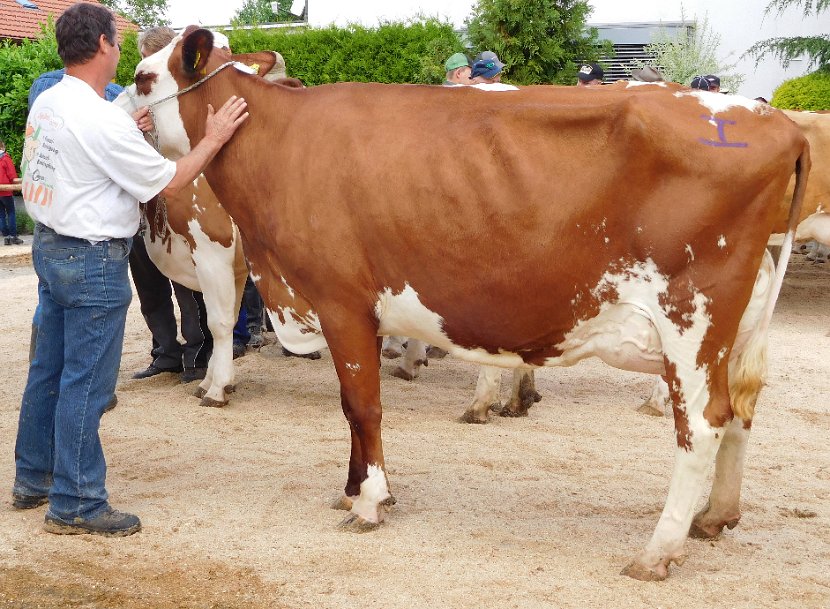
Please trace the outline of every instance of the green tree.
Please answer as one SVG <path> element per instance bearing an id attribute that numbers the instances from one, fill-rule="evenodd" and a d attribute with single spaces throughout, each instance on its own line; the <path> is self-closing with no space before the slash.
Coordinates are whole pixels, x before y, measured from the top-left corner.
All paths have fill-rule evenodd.
<path id="1" fill-rule="evenodd" d="M 830 34 L 825 34 L 811 36 L 779 37 L 767 39 L 757 43 L 747 50 L 746 55 L 754 56 L 756 60 L 756 66 L 765 56 L 770 55 L 778 59 L 784 68 L 788 67 L 792 59 L 805 55 L 811 60 L 807 67 L 815 66 L 820 69 L 830 69 Z M 779 15 L 792 6 L 801 7 L 805 17 L 816 16 L 830 8 L 830 0 L 773 0 L 766 6 L 765 15 L 774 11 Z"/>
<path id="2" fill-rule="evenodd" d="M 272 0 L 245 0 L 241 8 L 237 10 L 232 21 L 244 24 L 258 24 L 280 22 L 278 23 L 302 21 L 304 17 L 291 14 L 290 9 L 292 4 L 292 0 L 277 0 L 278 8 L 276 12 L 272 9 Z"/>
<path id="3" fill-rule="evenodd" d="M 586 0 L 479 0 L 467 22 L 469 40 L 475 52 L 486 50 L 494 51 L 505 64 L 505 75 L 509 81 L 518 84 L 574 83 L 579 62 L 596 60 L 611 49 L 601 46 L 596 28 L 586 28 L 586 20 L 592 9 Z"/>
<path id="4" fill-rule="evenodd" d="M 103 4 L 114 10 L 126 18 L 135 22 L 143 28 L 162 25 L 168 25 L 169 23 L 165 16 L 168 6 L 168 0 L 100 0 Z"/>
<path id="5" fill-rule="evenodd" d="M 721 88 L 733 92 L 742 84 L 745 76 L 731 71 L 735 68 L 735 63 L 722 63 L 718 58 L 718 50 L 721 40 L 720 35 L 712 31 L 706 16 L 701 21 L 693 20 L 691 26 L 684 31 L 673 33 L 664 28 L 660 28 L 643 50 L 655 59 L 648 61 L 635 60 L 631 63 L 636 69 L 648 64 L 658 69 L 666 80 L 688 85 L 695 76 L 700 75 L 714 74 L 721 78 Z M 686 22 L 685 14 L 681 7 L 681 22 Z"/>

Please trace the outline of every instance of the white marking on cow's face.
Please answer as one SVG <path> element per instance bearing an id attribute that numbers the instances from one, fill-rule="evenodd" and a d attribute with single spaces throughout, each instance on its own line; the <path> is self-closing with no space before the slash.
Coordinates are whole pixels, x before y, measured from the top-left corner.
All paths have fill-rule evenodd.
<path id="1" fill-rule="evenodd" d="M 380 503 L 390 497 L 385 474 L 382 468 L 376 464 L 372 464 L 367 466 L 367 478 L 360 484 L 360 495 L 358 499 L 353 502 L 351 512 L 361 517 L 370 522 L 377 523 L 383 519 L 383 514 L 379 507 Z"/>
<path id="2" fill-rule="evenodd" d="M 689 257 L 689 262 L 694 261 L 694 258 L 695 259 L 693 250 L 690 244 L 686 244 L 685 249 Z"/>
<path id="3" fill-rule="evenodd" d="M 180 114 L 178 99 L 172 98 L 153 107 L 156 128 L 159 138 L 159 147 L 162 154 L 172 160 L 176 160 L 187 154 L 191 148 Z M 140 107 L 174 94 L 178 90 L 178 86 L 168 68 L 168 62 L 175 46 L 181 38 L 180 34 L 168 46 L 156 53 L 142 60 L 136 67 L 136 74 L 141 72 L 157 74 L 157 79 L 152 83 L 151 90 L 146 95 L 137 94 L 136 101 Z"/>
<path id="4" fill-rule="evenodd" d="M 726 247 L 726 239 L 724 235 L 720 235 L 718 239 L 717 244 L 720 249 L 722 249 Z"/>
<path id="5" fill-rule="evenodd" d="M 756 101 L 741 96 L 724 94 L 705 91 L 683 91 L 673 94 L 679 98 L 691 96 L 697 98 L 700 104 L 708 109 L 712 115 L 729 110 L 734 107 L 743 107 L 753 112 L 759 109 L 762 104 Z"/>

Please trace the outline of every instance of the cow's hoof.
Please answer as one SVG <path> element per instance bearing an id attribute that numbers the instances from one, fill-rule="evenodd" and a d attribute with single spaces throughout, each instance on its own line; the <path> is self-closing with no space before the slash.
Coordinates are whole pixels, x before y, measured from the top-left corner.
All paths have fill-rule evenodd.
<path id="1" fill-rule="evenodd" d="M 227 393 L 234 393 L 236 388 L 236 384 L 229 384 L 231 385 L 226 385 L 224 388 L 224 392 Z"/>
<path id="2" fill-rule="evenodd" d="M 383 357 L 389 359 L 396 359 L 402 356 L 402 352 L 396 349 L 388 348 L 383 348 L 382 353 Z"/>
<path id="3" fill-rule="evenodd" d="M 341 521 L 338 527 L 342 531 L 357 533 L 365 533 L 373 531 L 380 527 L 380 522 L 371 522 L 356 514 L 350 513 L 345 519 Z"/>
<path id="4" fill-rule="evenodd" d="M 195 391 L 193 393 L 194 396 L 198 398 L 202 398 L 206 395 L 207 391 L 207 390 L 200 387 L 197 387 Z"/>
<path id="5" fill-rule="evenodd" d="M 658 408 L 649 400 L 646 400 L 642 405 L 637 408 L 637 412 L 645 415 L 657 417 L 664 417 L 664 411 Z"/>
<path id="6" fill-rule="evenodd" d="M 520 407 L 516 409 L 508 405 L 500 410 L 499 415 L 503 417 L 510 417 L 515 418 L 528 416 L 528 409 L 526 408 Z"/>
<path id="7" fill-rule="evenodd" d="M 217 408 L 221 408 L 227 405 L 227 400 L 223 401 L 219 401 L 208 397 L 203 397 L 202 402 L 201 400 L 200 406 L 204 407 Z"/>
<path id="8" fill-rule="evenodd" d="M 622 570 L 620 574 L 641 581 L 662 581 L 666 579 L 668 575 L 668 569 L 666 565 L 661 562 L 654 567 L 648 567 L 637 562 L 633 561 Z"/>
<path id="9" fill-rule="evenodd" d="M 538 403 L 542 400 L 542 396 L 538 391 L 534 390 L 532 392 L 532 398 L 534 403 Z"/>
<path id="10" fill-rule="evenodd" d="M 740 515 L 729 519 L 716 519 L 708 518 L 708 509 L 704 509 L 695 516 L 689 531 L 689 537 L 700 539 L 713 539 L 718 537 L 722 533 L 724 526 L 731 530 L 735 528 L 739 522 L 741 517 Z"/>
<path id="11" fill-rule="evenodd" d="M 399 366 L 391 372 L 392 376 L 408 381 L 414 380 L 415 376 L 409 373 L 401 367 Z"/>
<path id="12" fill-rule="evenodd" d="M 354 499 L 346 495 L 342 495 L 335 500 L 331 505 L 331 508 L 337 510 L 350 511 L 353 505 Z"/>
<path id="13" fill-rule="evenodd" d="M 447 356 L 448 352 L 438 347 L 434 346 L 430 346 L 426 353 L 428 358 L 435 359 L 441 359 Z"/>
<path id="14" fill-rule="evenodd" d="M 488 423 L 488 418 L 486 410 L 483 415 L 477 412 L 478 411 L 468 410 L 457 420 L 462 423 L 475 424 L 484 424 Z"/>

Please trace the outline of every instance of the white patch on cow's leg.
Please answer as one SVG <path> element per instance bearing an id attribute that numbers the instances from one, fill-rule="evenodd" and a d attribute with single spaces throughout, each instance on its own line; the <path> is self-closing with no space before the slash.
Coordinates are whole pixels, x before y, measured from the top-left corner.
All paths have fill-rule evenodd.
<path id="1" fill-rule="evenodd" d="M 401 357 L 404 350 L 403 343 L 406 342 L 406 337 L 398 336 L 386 336 L 383 338 L 382 349 L 382 354 L 385 358 L 394 359 Z"/>
<path id="2" fill-rule="evenodd" d="M 695 515 L 690 531 L 690 536 L 698 538 L 713 538 L 720 534 L 724 526 L 733 529 L 741 518 L 740 497 L 746 449 L 750 431 L 743 420 L 736 417 L 727 425 L 722 442 L 717 454 L 714 478 L 709 500 L 705 508 Z"/>
<path id="3" fill-rule="evenodd" d="M 411 381 L 418 377 L 421 365 L 426 365 L 427 361 L 426 348 L 426 343 L 417 339 L 410 338 L 404 351 L 404 357 L 402 362 L 391 374 L 396 377 L 404 380 Z"/>
<path id="4" fill-rule="evenodd" d="M 460 419 L 462 422 L 473 423 L 487 423 L 489 410 L 494 406 L 499 410 L 501 409 L 499 398 L 501 378 L 501 369 L 496 367 L 488 366 L 482 366 L 479 375 L 477 383 L 473 402 Z"/>
<path id="5" fill-rule="evenodd" d="M 203 392 L 203 405 L 223 405 L 228 402 L 224 388 L 234 386 L 234 368 L 232 354 L 232 334 L 237 318 L 241 296 L 241 290 L 247 270 L 238 277 L 235 263 L 237 242 L 239 238 L 238 229 L 234 228 L 234 238 L 229 248 L 223 248 L 213 241 L 202 231 L 197 219 L 188 223 L 196 245 L 193 255 L 208 316 L 208 326 L 213 337 L 213 350 L 205 378 L 200 384 L 200 393 Z"/>
<path id="6" fill-rule="evenodd" d="M 384 503 L 391 498 L 388 487 L 386 475 L 383 469 L 375 463 L 367 466 L 367 477 L 360 485 L 360 495 L 352 504 L 351 513 L 369 523 L 378 524 L 384 520 Z"/>
<path id="7" fill-rule="evenodd" d="M 637 409 L 639 413 L 661 417 L 669 413 L 671 404 L 668 386 L 664 380 L 659 376 L 655 376 L 655 380 L 652 392 L 649 398 Z"/>

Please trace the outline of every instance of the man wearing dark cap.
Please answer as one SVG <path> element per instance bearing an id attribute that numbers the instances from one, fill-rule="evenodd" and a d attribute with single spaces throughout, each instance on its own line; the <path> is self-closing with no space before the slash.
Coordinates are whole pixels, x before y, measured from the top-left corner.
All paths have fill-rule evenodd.
<path id="1" fill-rule="evenodd" d="M 580 66 L 578 73 L 578 77 L 577 86 L 590 86 L 601 85 L 603 80 L 604 74 L 602 67 L 596 63 L 588 63 Z"/>
<path id="2" fill-rule="evenodd" d="M 443 86 L 453 86 L 466 85 L 470 84 L 470 73 L 471 71 L 469 61 L 465 55 L 459 52 L 454 54 L 447 59 L 445 63 L 446 77 Z"/>
<path id="3" fill-rule="evenodd" d="M 472 84 L 492 84 L 500 82 L 501 74 L 505 64 L 499 60 L 498 56 L 493 51 L 484 51 L 477 56 L 473 64 L 470 79 Z"/>
<path id="4" fill-rule="evenodd" d="M 690 86 L 693 89 L 703 90 L 716 93 L 720 91 L 720 80 L 718 76 L 710 75 L 712 74 L 704 76 L 697 76 L 692 79 Z"/>

